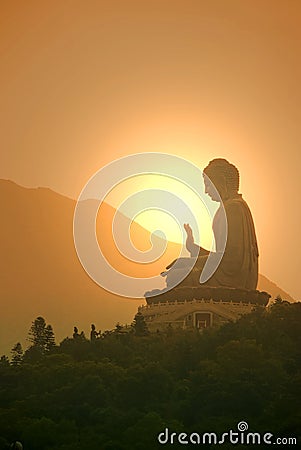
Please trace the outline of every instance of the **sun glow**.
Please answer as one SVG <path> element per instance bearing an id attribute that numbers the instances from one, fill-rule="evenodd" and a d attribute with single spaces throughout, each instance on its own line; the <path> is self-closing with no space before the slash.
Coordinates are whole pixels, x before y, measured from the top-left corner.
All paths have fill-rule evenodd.
<path id="1" fill-rule="evenodd" d="M 106 197 L 105 202 L 117 209 L 122 210 L 122 203 L 137 192 L 145 192 L 145 196 L 149 190 L 152 190 L 154 196 L 162 196 L 166 192 L 172 194 L 175 199 L 179 200 L 179 206 L 177 207 L 176 216 L 170 213 L 170 208 L 168 202 L 161 210 L 149 206 L 141 200 L 137 200 L 137 215 L 129 218 L 149 231 L 161 237 L 163 232 L 168 241 L 178 243 L 182 243 L 187 238 L 183 228 L 184 223 L 189 222 L 185 213 L 188 207 L 195 219 L 195 226 L 192 225 L 196 243 L 210 250 L 213 243 L 212 220 L 206 206 L 202 201 L 201 197 L 190 188 L 180 181 L 170 177 L 160 175 L 148 174 L 142 174 L 125 180 L 114 187 Z M 200 180 L 200 193 L 203 189 L 202 180 Z"/>

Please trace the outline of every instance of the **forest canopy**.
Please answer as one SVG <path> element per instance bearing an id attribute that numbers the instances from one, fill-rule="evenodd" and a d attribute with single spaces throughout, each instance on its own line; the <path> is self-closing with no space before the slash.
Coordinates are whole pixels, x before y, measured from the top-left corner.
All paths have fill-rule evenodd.
<path id="1" fill-rule="evenodd" d="M 119 324 L 112 330 L 88 339 L 82 334 L 78 333 L 56 345 L 52 328 L 41 316 L 34 321 L 29 334 L 30 346 L 24 354 L 20 342 L 13 347 L 11 359 L 2 355 L 0 362 L 0 449 L 7 449 L 14 440 L 22 442 L 25 450 L 55 449 L 60 450 L 103 450 L 148 449 L 161 448 L 156 437 L 167 427 L 176 432 L 212 432 L 221 433 L 235 427 L 242 420 L 248 422 L 250 429 L 259 432 L 268 431 L 279 436 L 300 436 L 301 410 L 300 404 L 301 392 L 301 303 L 292 304 L 278 300 L 268 309 L 260 308 L 235 322 L 230 322 L 218 329 L 206 329 L 203 333 L 170 329 L 165 333 L 150 334 L 140 318 L 136 317 L 130 332 L 125 332 Z M 178 443 L 171 448 L 183 448 Z"/>

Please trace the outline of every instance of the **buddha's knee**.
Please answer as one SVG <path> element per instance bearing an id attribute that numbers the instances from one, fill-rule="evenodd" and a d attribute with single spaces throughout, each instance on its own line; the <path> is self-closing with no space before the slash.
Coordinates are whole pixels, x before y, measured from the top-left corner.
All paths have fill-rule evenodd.
<path id="1" fill-rule="evenodd" d="M 173 269 L 170 269 L 166 277 L 166 284 L 168 288 L 171 288 L 177 286 L 182 280 L 186 278 L 187 272 L 187 270 L 183 269 L 171 268 Z"/>

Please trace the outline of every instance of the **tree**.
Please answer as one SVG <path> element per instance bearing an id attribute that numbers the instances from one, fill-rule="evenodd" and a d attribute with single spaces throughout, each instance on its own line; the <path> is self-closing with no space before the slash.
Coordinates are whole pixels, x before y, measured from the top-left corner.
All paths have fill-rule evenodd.
<path id="1" fill-rule="evenodd" d="M 55 340 L 53 330 L 51 325 L 46 325 L 45 319 L 42 317 L 37 317 L 32 324 L 30 329 L 29 334 L 28 340 L 32 343 L 32 347 L 38 350 L 42 354 L 50 351 L 55 345 Z"/>
<path id="2" fill-rule="evenodd" d="M 149 333 L 147 325 L 144 318 L 143 314 L 140 311 L 135 315 L 134 320 L 132 326 L 135 334 L 138 336 L 144 336 L 148 334 Z"/>
<path id="3" fill-rule="evenodd" d="M 55 338 L 52 326 L 49 323 L 46 327 L 45 334 L 46 339 L 45 350 L 48 352 L 55 347 Z"/>
<path id="4" fill-rule="evenodd" d="M 121 333 L 123 328 L 118 321 L 115 326 L 114 332 L 117 333 Z"/>
<path id="5" fill-rule="evenodd" d="M 12 357 L 11 364 L 15 366 L 17 366 L 21 364 L 23 359 L 23 351 L 22 346 L 20 342 L 17 342 L 19 343 L 15 344 L 11 351 Z"/>
<path id="6" fill-rule="evenodd" d="M 0 358 L 0 367 L 3 366 L 1 367 L 6 367 L 10 365 L 9 363 L 9 359 L 6 355 L 2 355 Z"/>

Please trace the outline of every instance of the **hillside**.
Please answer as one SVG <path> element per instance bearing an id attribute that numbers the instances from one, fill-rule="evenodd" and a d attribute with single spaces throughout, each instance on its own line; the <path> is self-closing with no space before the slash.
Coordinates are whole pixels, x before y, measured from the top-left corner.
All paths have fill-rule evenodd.
<path id="1" fill-rule="evenodd" d="M 130 322 L 141 301 L 124 299 L 113 295 L 100 288 L 90 279 L 83 269 L 77 257 L 73 242 L 73 213 L 76 202 L 57 194 L 48 189 L 25 189 L 11 182 L 0 181 L 0 202 L 2 209 L 0 231 L 1 248 L 0 271 L 1 275 L 0 292 L 2 311 L 0 322 L 0 350 L 1 354 L 26 335 L 32 320 L 39 315 L 46 317 L 49 323 L 53 324 L 56 335 L 60 340 L 67 334 L 71 335 L 74 325 L 88 332 L 90 323 L 94 322 L 99 329 L 113 327 L 117 321 Z"/>

